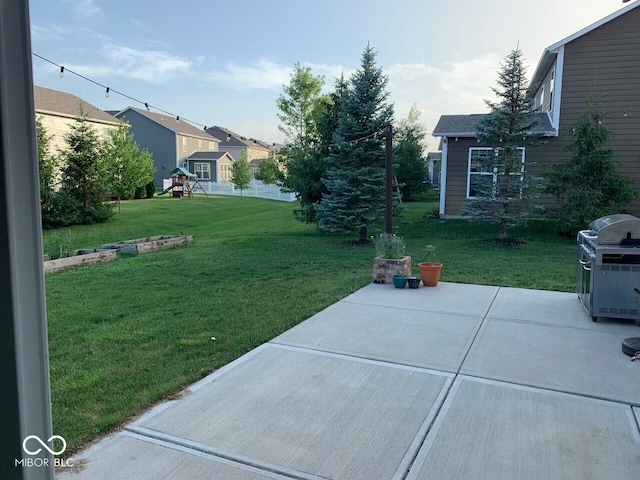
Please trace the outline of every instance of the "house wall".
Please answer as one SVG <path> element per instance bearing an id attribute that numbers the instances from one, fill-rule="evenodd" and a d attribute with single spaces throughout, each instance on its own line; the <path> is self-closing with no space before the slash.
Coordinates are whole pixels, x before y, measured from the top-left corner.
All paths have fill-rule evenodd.
<path id="1" fill-rule="evenodd" d="M 58 115 L 50 113 L 36 112 L 36 116 L 40 118 L 43 125 L 48 135 L 51 136 L 50 144 L 51 154 L 56 153 L 61 150 L 67 150 L 67 145 L 64 136 L 70 132 L 76 123 L 76 118 L 62 115 Z M 116 124 L 110 124 L 94 121 L 89 118 L 89 123 L 100 138 L 108 138 L 109 134 L 109 130 L 118 128 Z"/>
<path id="2" fill-rule="evenodd" d="M 640 8 L 637 8 L 564 45 L 559 126 L 559 136 L 548 138 L 545 144 L 535 147 L 528 147 L 526 153 L 526 167 L 531 174 L 542 174 L 556 164 L 570 157 L 563 149 L 572 141 L 569 135 L 570 128 L 585 110 L 587 97 L 595 96 L 597 109 L 605 114 L 602 123 L 613 132 L 606 147 L 614 149 L 616 160 L 621 163 L 616 172 L 635 180 L 636 190 L 640 192 L 640 102 L 640 84 L 637 80 L 640 76 Z M 468 156 L 469 146 L 480 146 L 474 138 L 448 138 L 448 149 L 445 203 L 445 215 L 456 216 L 466 199 Z M 544 111 L 550 110 L 550 73 L 553 67 L 544 79 L 545 91 Z M 640 200 L 634 200 L 627 209 L 640 217 Z M 542 196 L 539 203 L 552 208 L 555 200 L 549 196 Z M 535 103 L 540 106 L 540 90 Z M 556 84 L 554 95 L 559 91 Z"/>
<path id="3" fill-rule="evenodd" d="M 178 165 L 182 165 L 186 160 L 187 157 L 196 152 L 218 151 L 218 142 L 212 141 L 205 139 L 194 137 L 188 135 L 178 134 Z"/>
<path id="4" fill-rule="evenodd" d="M 154 176 L 154 183 L 157 188 L 161 188 L 163 184 L 163 179 L 169 177 L 172 170 L 179 166 L 176 156 L 176 139 L 177 135 L 173 132 L 133 110 L 128 110 L 117 117 L 124 119 L 131 125 L 135 140 L 139 144 L 141 148 L 146 148 L 152 155 L 155 166 L 157 170 Z"/>
<path id="5" fill-rule="evenodd" d="M 640 189 L 640 100 L 640 85 L 637 80 L 640 76 L 640 9 L 636 8 L 566 45 L 565 51 L 560 121 L 560 133 L 552 161 L 558 161 L 567 156 L 561 150 L 569 141 L 567 131 L 584 111 L 586 98 L 593 95 L 597 100 L 596 107 L 606 115 L 602 123 L 613 132 L 608 145 L 616 151 L 616 160 L 622 163 L 617 172 L 633 179 L 636 184 L 636 189 Z M 629 210 L 640 216 L 640 201 L 636 200 L 631 205 Z"/>
<path id="6" fill-rule="evenodd" d="M 474 138 L 460 138 L 456 141 L 454 137 L 447 138 L 447 167 L 444 216 L 452 217 L 459 216 L 464 203 L 468 201 L 467 195 L 469 148 L 484 147 Z M 557 137 L 548 137 L 542 145 L 526 147 L 525 152 L 525 168 L 528 174 L 538 176 L 549 170 L 556 156 L 557 142 Z M 549 208 L 553 206 L 553 196 L 543 195 L 537 199 L 536 203 Z"/>

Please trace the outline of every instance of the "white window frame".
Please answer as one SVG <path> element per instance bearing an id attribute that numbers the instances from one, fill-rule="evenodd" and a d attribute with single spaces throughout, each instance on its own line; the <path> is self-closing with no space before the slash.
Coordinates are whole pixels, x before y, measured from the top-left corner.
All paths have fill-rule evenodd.
<path id="1" fill-rule="evenodd" d="M 194 172 L 199 180 L 211 180 L 211 167 L 210 163 L 206 162 L 194 162 Z"/>
<path id="2" fill-rule="evenodd" d="M 497 172 L 497 168 L 494 168 L 492 172 L 484 172 L 480 171 L 476 172 L 472 172 L 472 158 L 479 154 L 475 153 L 481 151 L 488 152 L 496 152 L 494 155 L 498 153 L 491 147 L 469 147 L 468 157 L 467 180 L 466 199 L 476 199 L 481 197 L 471 195 L 472 185 L 472 176 L 479 175 L 492 175 L 492 183 L 494 187 L 497 185 L 500 174 Z M 525 147 L 517 147 L 521 152 L 521 168 L 520 173 L 511 173 L 511 175 L 520 175 L 521 180 L 523 172 L 524 174 L 526 152 Z"/>
<path id="3" fill-rule="evenodd" d="M 186 152 L 187 150 L 187 139 L 186 137 L 182 137 L 182 140 L 183 152 Z"/>

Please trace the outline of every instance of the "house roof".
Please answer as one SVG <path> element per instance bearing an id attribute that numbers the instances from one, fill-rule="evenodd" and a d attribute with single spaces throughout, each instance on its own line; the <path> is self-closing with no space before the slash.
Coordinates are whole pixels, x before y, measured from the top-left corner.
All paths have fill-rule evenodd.
<path id="1" fill-rule="evenodd" d="M 38 86 L 34 86 L 34 95 L 35 109 L 37 113 L 45 113 L 74 118 L 80 116 L 80 104 L 91 121 L 114 124 L 118 124 L 119 120 L 113 116 L 84 101 L 80 98 L 74 95 L 67 93 Z"/>
<path id="2" fill-rule="evenodd" d="M 227 152 L 219 151 L 209 151 L 205 152 L 195 152 L 186 158 L 189 160 L 218 160 L 225 156 L 229 157 L 233 161 L 234 161 L 233 157 Z"/>
<path id="3" fill-rule="evenodd" d="M 176 168 L 170 172 L 171 175 L 176 174 L 182 174 L 187 176 L 194 175 L 185 168 L 181 167 L 178 167 Z"/>
<path id="4" fill-rule="evenodd" d="M 265 150 L 269 150 L 270 149 L 264 146 L 265 142 L 259 141 L 260 140 L 249 139 L 223 127 L 218 126 L 214 126 L 206 129 L 206 132 L 221 139 L 221 147 L 247 147 Z"/>
<path id="5" fill-rule="evenodd" d="M 543 80 L 547 73 L 554 63 L 560 48 L 569 43 L 585 35 L 607 23 L 615 19 L 640 6 L 640 2 L 633 2 L 594 23 L 555 43 L 545 48 L 529 85 L 534 85 L 538 84 Z"/>
<path id="6" fill-rule="evenodd" d="M 433 131 L 433 136 L 446 137 L 475 137 L 479 121 L 488 114 L 471 114 L 467 115 L 442 115 Z M 552 126 L 547 113 L 536 113 L 535 116 L 538 120 L 537 130 L 546 135 L 555 135 L 556 131 Z"/>
<path id="7" fill-rule="evenodd" d="M 207 140 L 221 142 L 218 138 L 197 128 L 186 121 L 182 120 L 177 121 L 175 117 L 159 113 L 151 112 L 143 109 L 132 107 L 128 107 L 117 114 L 118 118 L 122 118 L 126 119 L 126 112 L 132 110 L 142 115 L 174 132 L 182 135 L 194 137 Z"/>

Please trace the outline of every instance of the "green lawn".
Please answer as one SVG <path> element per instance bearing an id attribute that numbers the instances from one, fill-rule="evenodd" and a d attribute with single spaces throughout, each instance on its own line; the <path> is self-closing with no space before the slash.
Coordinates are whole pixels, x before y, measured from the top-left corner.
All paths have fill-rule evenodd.
<path id="1" fill-rule="evenodd" d="M 105 224 L 45 232 L 45 245 L 52 250 L 71 239 L 72 248 L 94 248 L 102 244 L 155 235 L 184 233 L 194 235 L 194 243 L 184 248 L 139 256 L 125 256 L 115 262 L 49 274 L 46 279 L 54 432 L 66 438 L 71 452 L 98 436 L 114 429 L 134 415 L 270 339 L 371 281 L 373 248 L 353 247 L 344 242 L 355 237 L 328 236 L 295 221 L 292 204 L 249 198 L 216 197 L 187 199 L 155 198 L 151 200 L 122 202 L 122 213 Z M 429 219 L 425 214 L 433 209 L 433 203 L 413 203 L 398 222 L 399 234 L 405 236 L 416 274 L 421 250 L 426 243 L 437 245 L 436 258 L 444 263 L 442 281 L 573 291 L 575 283 L 575 240 L 555 236 L 548 228 L 513 229 L 512 234 L 527 241 L 526 245 L 507 249 L 484 242 L 498 231 L 493 227 L 456 220 Z"/>

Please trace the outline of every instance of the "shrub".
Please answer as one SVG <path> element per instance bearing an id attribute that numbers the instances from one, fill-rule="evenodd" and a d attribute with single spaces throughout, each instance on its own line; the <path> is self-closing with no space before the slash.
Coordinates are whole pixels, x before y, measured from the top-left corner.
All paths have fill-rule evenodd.
<path id="1" fill-rule="evenodd" d="M 394 234 L 385 233 L 381 233 L 376 237 L 374 239 L 374 243 L 377 257 L 388 259 L 399 259 L 403 257 L 405 252 L 406 246 L 403 238 Z"/>

